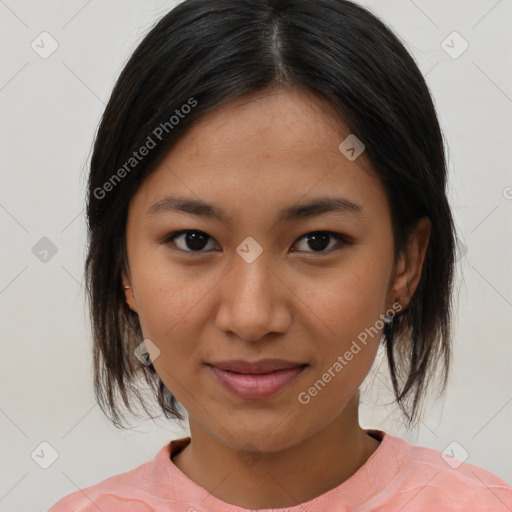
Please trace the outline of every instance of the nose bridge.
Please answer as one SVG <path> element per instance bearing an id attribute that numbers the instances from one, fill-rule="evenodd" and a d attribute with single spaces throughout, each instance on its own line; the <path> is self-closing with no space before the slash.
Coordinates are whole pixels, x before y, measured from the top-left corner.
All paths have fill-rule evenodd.
<path id="1" fill-rule="evenodd" d="M 259 302 L 255 306 L 261 307 L 263 302 L 272 301 L 272 291 L 274 287 L 271 281 L 273 274 L 270 269 L 272 262 L 270 261 L 267 253 L 263 251 L 252 260 L 247 258 L 243 255 L 237 254 L 233 260 L 234 269 L 230 285 L 232 292 L 236 297 L 238 302 L 243 302 L 248 299 L 253 302 Z M 243 250 L 242 246 L 239 250 Z M 269 308 L 272 305 L 268 304 Z"/>
<path id="2" fill-rule="evenodd" d="M 255 340 L 260 338 L 270 331 L 279 332 L 286 328 L 289 317 L 283 309 L 284 305 L 280 303 L 282 291 L 275 275 L 276 270 L 272 268 L 272 263 L 264 252 L 251 261 L 238 254 L 234 254 L 232 272 L 230 272 L 224 284 L 225 288 L 222 294 L 222 302 L 216 323 L 221 330 L 234 332 L 242 338 Z"/>

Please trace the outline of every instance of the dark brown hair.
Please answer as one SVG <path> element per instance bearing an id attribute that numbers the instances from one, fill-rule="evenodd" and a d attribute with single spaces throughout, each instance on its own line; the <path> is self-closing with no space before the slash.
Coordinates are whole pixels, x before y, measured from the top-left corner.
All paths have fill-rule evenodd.
<path id="1" fill-rule="evenodd" d="M 153 27 L 132 54 L 117 81 L 98 128 L 91 159 L 87 198 L 88 252 L 85 266 L 87 290 L 93 331 L 94 389 L 100 407 L 116 426 L 123 428 L 119 397 L 132 414 L 132 398 L 136 397 L 148 415 L 152 416 L 137 381 L 145 379 L 166 418 L 184 419 L 179 403 L 162 382 L 152 364 L 144 365 L 133 354 L 143 337 L 137 315 L 126 304 L 121 274 L 126 262 L 126 224 L 129 202 L 139 187 L 175 143 L 195 121 L 226 102 L 271 87 L 291 85 L 301 87 L 328 101 L 334 112 L 366 146 L 365 152 L 390 199 L 396 258 L 405 249 L 408 234 L 420 217 L 429 217 L 432 227 L 420 282 L 406 310 L 397 315 L 384 340 L 394 394 L 410 429 L 417 417 L 420 402 L 439 362 L 443 371 L 441 387 L 446 388 L 451 350 L 452 282 L 455 258 L 455 228 L 445 192 L 447 173 L 442 135 L 427 84 L 412 57 L 392 30 L 365 8 L 346 0 L 186 0 L 168 13 Z M 155 144 L 144 157 L 135 159 L 134 153 L 150 142 Z"/>

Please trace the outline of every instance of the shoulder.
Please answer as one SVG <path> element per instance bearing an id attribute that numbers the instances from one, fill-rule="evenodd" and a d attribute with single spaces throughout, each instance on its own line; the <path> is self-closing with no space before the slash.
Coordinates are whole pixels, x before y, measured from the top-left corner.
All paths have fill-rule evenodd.
<path id="1" fill-rule="evenodd" d="M 405 510 L 427 510 L 433 507 L 437 510 L 461 511 L 465 510 L 480 511 L 486 510 L 503 511 L 512 510 L 512 486 L 488 470 L 453 457 L 453 451 L 446 453 L 430 448 L 410 445 L 405 441 L 398 438 L 392 438 L 395 444 L 407 445 L 401 467 L 393 484 L 395 496 L 399 495 Z"/>
<path id="2" fill-rule="evenodd" d="M 155 510 L 150 504 L 152 500 L 151 489 L 151 482 L 155 467 L 155 461 L 149 461 L 129 471 L 112 476 L 96 484 L 75 491 L 65 496 L 55 503 L 47 512 L 96 512 L 100 510 L 104 512 L 112 512 L 122 510 L 128 510 L 132 512 L 154 512 Z M 169 447 L 165 445 L 159 453 Z"/>

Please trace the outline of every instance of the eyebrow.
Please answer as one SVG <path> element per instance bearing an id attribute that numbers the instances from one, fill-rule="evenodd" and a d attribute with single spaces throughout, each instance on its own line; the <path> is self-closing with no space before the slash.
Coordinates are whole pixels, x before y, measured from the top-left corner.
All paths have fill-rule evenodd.
<path id="1" fill-rule="evenodd" d="M 344 197 L 321 197 L 308 202 L 295 205 L 282 209 L 278 214 L 277 222 L 288 222 L 328 213 L 340 213 L 355 216 L 359 216 L 363 213 L 363 209 L 362 205 L 355 203 Z M 190 198 L 182 197 L 168 196 L 149 207 L 146 213 L 151 216 L 170 211 L 187 213 L 202 217 L 211 218 L 216 217 L 223 222 L 228 224 L 233 220 L 231 216 L 220 207 L 210 203 Z"/>

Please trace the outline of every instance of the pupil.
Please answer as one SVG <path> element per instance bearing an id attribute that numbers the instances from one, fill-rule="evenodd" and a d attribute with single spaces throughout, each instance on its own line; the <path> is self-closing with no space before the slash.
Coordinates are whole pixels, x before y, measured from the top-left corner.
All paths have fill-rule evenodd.
<path id="1" fill-rule="evenodd" d="M 328 245 L 329 239 L 329 235 L 326 233 L 320 233 L 316 234 L 308 235 L 307 240 L 311 248 L 315 250 L 321 250 L 325 249 Z"/>
<path id="2" fill-rule="evenodd" d="M 186 239 L 187 246 L 191 249 L 197 250 L 201 250 L 206 244 L 206 237 L 201 233 L 193 232 L 187 234 Z"/>

